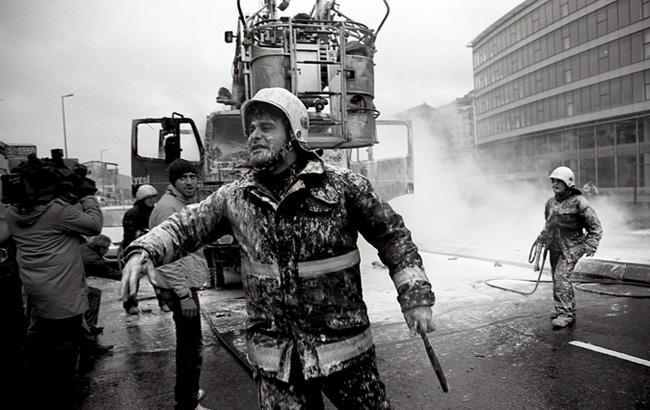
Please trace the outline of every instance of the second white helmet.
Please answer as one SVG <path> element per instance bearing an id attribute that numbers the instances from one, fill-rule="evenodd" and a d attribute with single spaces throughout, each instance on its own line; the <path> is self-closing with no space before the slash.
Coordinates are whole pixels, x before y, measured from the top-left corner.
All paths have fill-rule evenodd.
<path id="1" fill-rule="evenodd" d="M 549 176 L 550 179 L 557 179 L 562 181 L 570 188 L 575 188 L 575 177 L 573 172 L 569 167 L 562 166 L 555 169 Z"/>
<path id="2" fill-rule="evenodd" d="M 155 197 L 158 193 L 156 189 L 153 186 L 146 184 L 139 187 L 136 193 L 136 201 L 138 201 L 151 197 Z"/>

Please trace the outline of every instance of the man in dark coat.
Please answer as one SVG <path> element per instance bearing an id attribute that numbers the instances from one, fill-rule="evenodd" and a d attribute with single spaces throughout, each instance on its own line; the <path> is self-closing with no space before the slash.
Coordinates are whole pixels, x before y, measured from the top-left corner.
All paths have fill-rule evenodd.
<path id="1" fill-rule="evenodd" d="M 149 231 L 149 219 L 156 203 L 158 192 L 153 186 L 146 184 L 140 186 L 136 192 L 136 201 L 132 207 L 125 214 L 123 218 L 123 234 L 122 249 L 125 249 L 134 240 Z M 123 306 L 127 313 L 134 315 L 139 314 L 137 297 L 135 296 L 123 302 Z M 165 305 L 161 304 L 161 308 Z"/>
<path id="2" fill-rule="evenodd" d="M 112 241 L 108 236 L 101 234 L 94 237 L 88 242 L 81 245 L 81 250 L 85 273 L 87 277 L 93 276 L 116 280 L 121 280 L 121 273 L 109 265 L 104 258 Z M 113 345 L 102 345 L 98 343 L 97 336 L 102 333 L 103 327 L 97 327 L 102 291 L 98 288 L 88 286 L 88 292 L 89 308 L 84 314 L 85 323 L 84 330 L 84 337 L 82 340 L 82 352 L 89 355 L 96 354 L 103 354 L 108 352 L 112 349 Z"/>

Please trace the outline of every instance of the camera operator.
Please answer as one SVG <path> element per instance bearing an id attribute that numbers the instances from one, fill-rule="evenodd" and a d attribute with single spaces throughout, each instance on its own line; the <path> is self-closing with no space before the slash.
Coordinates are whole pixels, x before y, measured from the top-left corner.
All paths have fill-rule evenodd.
<path id="1" fill-rule="evenodd" d="M 26 342 L 28 368 L 31 375 L 27 389 L 33 392 L 31 406 L 38 409 L 63 408 L 70 406 L 75 396 L 75 370 L 78 357 L 78 345 L 82 327 L 82 316 L 88 308 L 88 292 L 79 243 L 82 235 L 98 235 L 102 228 L 102 214 L 94 194 L 96 190 L 93 181 L 85 178 L 85 169 L 80 168 L 73 171 L 64 165 L 60 150 L 52 150 L 52 160 L 35 158 L 32 154 L 27 162 L 14 169 L 8 179 L 3 178 L 3 202 L 11 204 L 7 211 L 7 221 L 10 232 L 17 246 L 17 262 L 29 312 Z"/>

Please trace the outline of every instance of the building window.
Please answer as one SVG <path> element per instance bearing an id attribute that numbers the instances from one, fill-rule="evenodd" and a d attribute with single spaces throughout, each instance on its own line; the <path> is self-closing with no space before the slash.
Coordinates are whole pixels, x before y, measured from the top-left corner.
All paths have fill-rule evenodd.
<path id="1" fill-rule="evenodd" d="M 564 69 L 564 84 L 572 82 L 572 72 L 571 67 Z"/>
<path id="2" fill-rule="evenodd" d="M 636 155 L 626 155 L 624 156 L 619 156 L 617 159 L 617 187 L 622 188 L 631 188 L 635 186 L 636 176 Z"/>
<path id="3" fill-rule="evenodd" d="M 598 10 L 596 14 L 597 28 L 597 35 L 600 36 L 607 34 L 607 12 L 606 8 L 603 8 Z"/>
<path id="4" fill-rule="evenodd" d="M 621 145 L 632 144 L 636 143 L 636 124 L 635 120 L 631 120 L 627 121 L 616 123 L 617 145 Z"/>
<path id="5" fill-rule="evenodd" d="M 510 27 L 510 45 L 516 43 L 517 39 L 517 33 L 516 26 L 514 25 Z"/>
<path id="6" fill-rule="evenodd" d="M 519 82 L 515 82 L 512 86 L 513 86 L 513 99 L 516 100 L 522 98 L 521 95 L 520 91 Z"/>
<path id="7" fill-rule="evenodd" d="M 609 70 L 609 54 L 608 45 L 603 45 L 605 46 L 601 46 L 598 50 L 599 66 L 599 73 L 601 73 L 605 72 Z"/>
<path id="8" fill-rule="evenodd" d="M 610 88 L 609 81 L 608 83 L 607 81 L 600 84 L 600 109 L 606 109 L 610 107 Z"/>
<path id="9" fill-rule="evenodd" d="M 604 147 L 613 146 L 615 141 L 614 127 L 613 124 L 603 124 L 605 125 L 600 125 L 595 128 L 597 147 Z"/>
<path id="10" fill-rule="evenodd" d="M 543 91 L 543 84 L 542 75 L 540 71 L 536 71 L 538 72 L 535 72 L 535 93 L 539 93 Z"/>
<path id="11" fill-rule="evenodd" d="M 562 133 L 563 149 L 564 153 L 565 152 L 575 151 L 577 148 L 576 130 L 567 130 Z"/>
<path id="12" fill-rule="evenodd" d="M 643 0 L 642 8 L 643 14 L 643 18 L 647 18 L 650 17 L 650 0 Z"/>
<path id="13" fill-rule="evenodd" d="M 540 29 L 539 10 L 536 10 L 532 12 L 532 29 L 534 33 Z"/>
<path id="14" fill-rule="evenodd" d="M 541 50 L 541 40 L 539 40 L 534 43 L 533 44 L 533 56 L 534 62 L 538 62 L 542 59 Z"/>
<path id="15" fill-rule="evenodd" d="M 650 100 L 650 70 L 646 70 L 644 74 L 645 74 L 645 98 L 646 100 Z"/>
<path id="16" fill-rule="evenodd" d="M 564 28 L 561 33 L 562 39 L 562 44 L 563 50 L 568 50 L 571 46 L 571 44 L 569 30 L 568 28 Z"/>
<path id="17" fill-rule="evenodd" d="M 597 169 L 598 187 L 615 187 L 615 156 L 609 156 L 607 157 L 599 157 L 597 164 Z"/>
<path id="18" fill-rule="evenodd" d="M 579 174 L 580 176 L 581 182 L 586 182 L 591 180 L 598 185 L 600 185 L 596 178 L 595 158 L 582 158 L 580 161 L 580 170 Z"/>
<path id="19" fill-rule="evenodd" d="M 569 13 L 569 9 L 568 0 L 561 0 L 560 5 L 560 11 L 561 17 L 566 17 Z"/>
<path id="20" fill-rule="evenodd" d="M 644 31 L 643 37 L 644 47 L 644 59 L 650 59 L 650 29 Z M 650 4 L 650 0 L 648 0 L 648 4 Z"/>
<path id="21" fill-rule="evenodd" d="M 592 127 L 578 129 L 578 138 L 579 146 L 580 150 L 593 149 L 595 148 L 595 142 L 594 131 Z"/>
<path id="22" fill-rule="evenodd" d="M 569 116 L 573 116 L 574 114 L 574 109 L 573 102 L 567 102 L 566 105 L 566 115 Z"/>

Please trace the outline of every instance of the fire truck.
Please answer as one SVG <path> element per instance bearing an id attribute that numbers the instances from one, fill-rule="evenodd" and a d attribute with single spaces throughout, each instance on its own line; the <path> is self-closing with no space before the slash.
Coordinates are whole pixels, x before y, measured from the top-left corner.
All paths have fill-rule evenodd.
<path id="1" fill-rule="evenodd" d="M 232 87 L 220 89 L 216 100 L 223 107 L 208 116 L 202 139 L 194 121 L 174 112 L 170 117 L 137 119 L 132 122 L 132 161 L 133 193 L 142 184 L 151 184 L 162 194 L 168 182 L 167 167 L 176 157 L 194 162 L 200 170 L 200 197 L 204 198 L 224 184 L 235 180 L 249 170 L 246 166 L 247 153 L 240 108 L 243 103 L 261 89 L 269 87 L 283 87 L 298 96 L 308 109 L 310 126 L 307 141 L 311 149 L 316 149 L 326 162 L 353 169 L 369 178 L 380 196 L 387 200 L 413 192 L 413 145 L 410 122 L 378 119 L 380 113 L 375 106 L 374 56 L 377 36 L 389 13 L 388 2 L 383 0 L 387 12 L 375 30 L 344 15 L 335 1 L 316 0 L 310 12 L 288 14 L 289 1 L 263 0 L 263 7 L 247 15 L 242 11 L 241 0 L 237 0 L 238 26 L 237 32 L 225 31 L 225 42 L 235 44 L 235 54 L 232 66 Z M 210 286 L 219 287 L 239 280 L 239 246 L 227 235 L 204 249 L 211 271 Z M 380 158 L 375 154 L 382 145 L 387 154 Z"/>

